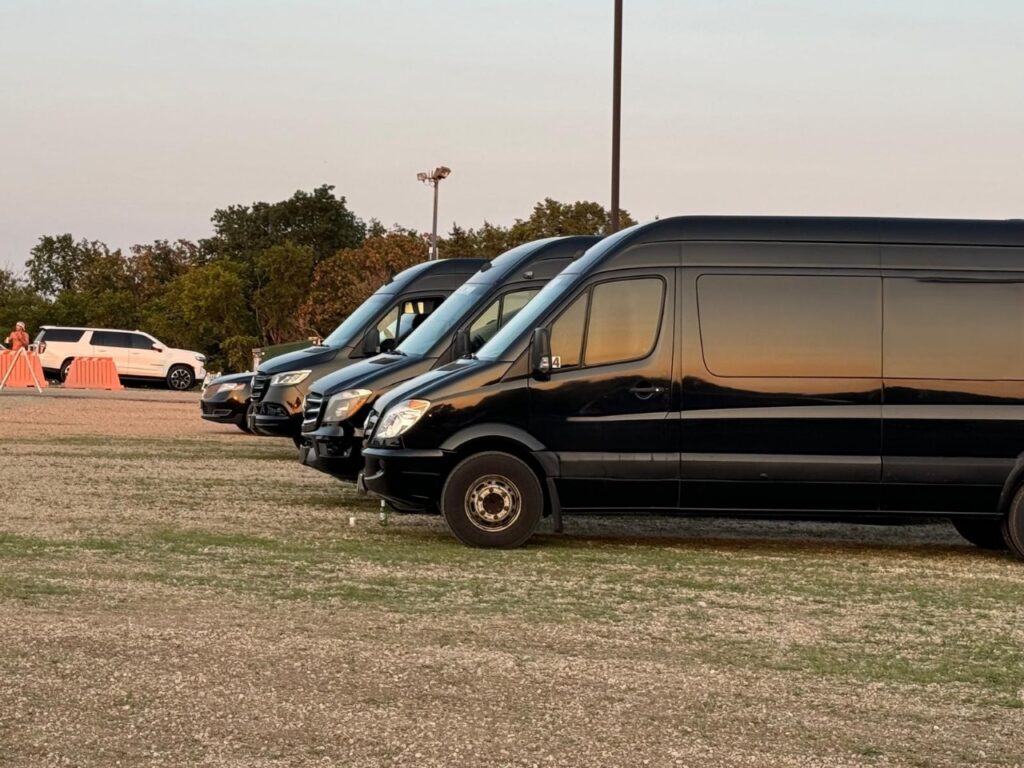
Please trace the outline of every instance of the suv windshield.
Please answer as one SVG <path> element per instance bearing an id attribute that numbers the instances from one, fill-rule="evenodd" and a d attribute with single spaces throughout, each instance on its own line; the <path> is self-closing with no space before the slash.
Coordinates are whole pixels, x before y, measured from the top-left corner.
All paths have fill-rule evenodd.
<path id="1" fill-rule="evenodd" d="M 466 313 L 472 309 L 486 292 L 488 286 L 484 285 L 466 283 L 460 287 L 434 312 L 399 345 L 399 350 L 407 355 L 420 356 L 427 354 L 434 345 L 454 329 Z"/>
<path id="2" fill-rule="evenodd" d="M 393 294 L 374 294 L 365 301 L 334 330 L 323 342 L 323 346 L 334 347 L 342 347 L 357 340 L 353 338 L 358 334 L 375 318 L 385 309 L 394 298 Z"/>

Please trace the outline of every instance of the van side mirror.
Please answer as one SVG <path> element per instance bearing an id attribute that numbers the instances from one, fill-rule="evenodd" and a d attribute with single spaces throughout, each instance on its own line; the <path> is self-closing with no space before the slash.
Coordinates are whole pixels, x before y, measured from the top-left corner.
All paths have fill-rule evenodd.
<path id="1" fill-rule="evenodd" d="M 361 351 L 364 356 L 368 357 L 376 355 L 380 346 L 380 335 L 379 331 L 376 327 L 372 327 L 367 332 L 363 339 L 361 346 Z"/>
<path id="2" fill-rule="evenodd" d="M 550 331 L 545 328 L 536 328 L 533 332 L 530 351 L 531 373 L 538 378 L 549 378 L 552 368 L 551 359 L 551 348 Z"/>
<path id="3" fill-rule="evenodd" d="M 465 357 L 471 353 L 470 344 L 470 337 L 468 329 L 461 329 L 456 332 L 453 343 L 453 358 L 457 359 Z"/>

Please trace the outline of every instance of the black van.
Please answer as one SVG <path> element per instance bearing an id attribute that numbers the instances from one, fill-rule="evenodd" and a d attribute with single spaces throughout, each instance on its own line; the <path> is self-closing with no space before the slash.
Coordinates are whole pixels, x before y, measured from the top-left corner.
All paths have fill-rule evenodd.
<path id="1" fill-rule="evenodd" d="M 477 354 L 425 375 L 383 397 L 366 423 L 365 485 L 398 505 L 438 504 L 456 537 L 475 546 L 515 546 L 527 541 L 543 514 L 568 512 L 679 511 L 850 517 L 948 515 L 965 538 L 983 547 L 1007 546 L 1024 558 L 1024 222 L 871 219 L 680 217 L 629 228 L 598 243 L 554 280 Z"/>
<path id="2" fill-rule="evenodd" d="M 363 465 L 361 450 L 363 421 L 375 400 L 396 385 L 462 356 L 476 352 L 532 299 L 548 281 L 600 238 L 579 236 L 537 240 L 514 248 L 486 263 L 447 299 L 444 305 L 393 350 L 333 373 L 311 384 L 306 399 L 299 461 L 341 479 L 354 480 Z"/>
<path id="3" fill-rule="evenodd" d="M 486 261 L 479 259 L 449 259 L 425 262 L 402 271 L 365 301 L 319 345 L 276 357 L 259 366 L 252 380 L 253 427 L 261 434 L 290 437 L 298 441 L 302 419 L 302 401 L 310 383 L 357 360 L 371 357 L 393 348 Z"/>

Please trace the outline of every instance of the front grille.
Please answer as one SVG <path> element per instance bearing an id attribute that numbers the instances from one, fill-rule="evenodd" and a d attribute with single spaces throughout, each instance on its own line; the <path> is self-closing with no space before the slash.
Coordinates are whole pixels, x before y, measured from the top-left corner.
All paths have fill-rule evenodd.
<path id="1" fill-rule="evenodd" d="M 257 375 L 253 377 L 252 384 L 252 390 L 251 397 L 253 401 L 257 403 L 261 401 L 266 394 L 269 386 L 270 376 L 261 376 Z"/>
<path id="2" fill-rule="evenodd" d="M 303 431 L 314 431 L 318 424 L 324 399 L 321 394 L 314 392 L 309 392 L 306 396 L 303 405 L 303 418 L 302 427 Z"/>

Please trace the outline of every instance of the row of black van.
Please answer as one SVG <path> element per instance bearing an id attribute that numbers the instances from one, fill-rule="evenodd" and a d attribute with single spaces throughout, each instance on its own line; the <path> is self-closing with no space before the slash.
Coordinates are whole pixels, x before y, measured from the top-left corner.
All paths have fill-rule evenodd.
<path id="1" fill-rule="evenodd" d="M 426 263 L 401 274 L 371 298 L 321 346 L 273 361 L 256 372 L 252 393 L 256 429 L 299 435 L 301 462 L 359 484 L 401 511 L 439 511 L 460 541 L 477 546 L 519 546 L 548 514 L 558 528 L 563 514 L 664 512 L 891 519 L 946 515 L 969 541 L 1024 554 L 1024 222 L 813 218 L 679 217 L 636 226 L 606 238 L 556 238 L 528 243 L 486 263 L 458 260 Z"/>

